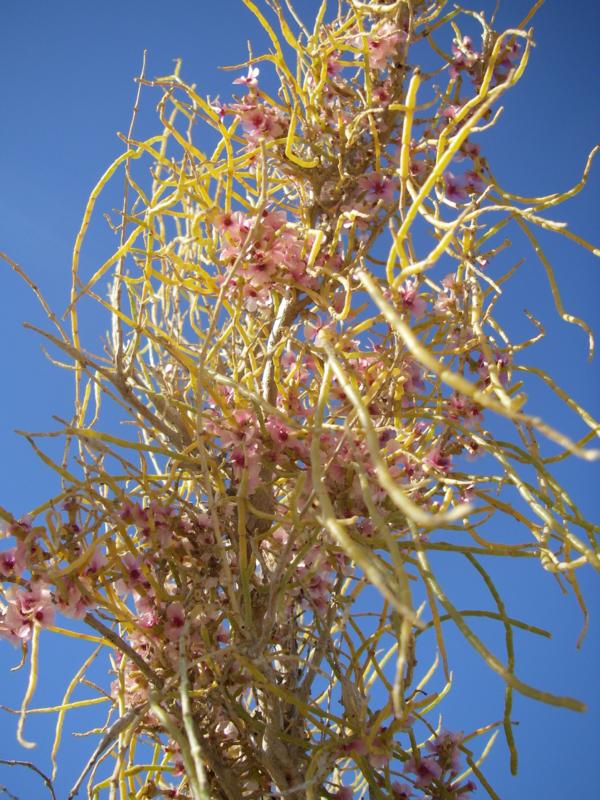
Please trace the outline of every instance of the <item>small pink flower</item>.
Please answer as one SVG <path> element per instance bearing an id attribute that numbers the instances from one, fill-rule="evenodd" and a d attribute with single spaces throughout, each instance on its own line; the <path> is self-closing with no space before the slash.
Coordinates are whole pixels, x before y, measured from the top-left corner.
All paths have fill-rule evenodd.
<path id="1" fill-rule="evenodd" d="M 252 66 L 249 66 L 247 75 L 239 77 L 233 80 L 233 84 L 236 84 L 250 86 L 256 86 L 258 82 L 257 79 L 260 73 L 260 69 Z"/>
<path id="2" fill-rule="evenodd" d="M 263 211 L 261 219 L 261 226 L 269 231 L 274 232 L 281 230 L 285 225 L 287 221 L 287 216 L 285 211 L 272 209 Z"/>
<path id="3" fill-rule="evenodd" d="M 452 64 L 450 68 L 451 77 L 456 78 L 462 70 L 471 71 L 479 59 L 481 55 L 473 49 L 473 44 L 470 37 L 466 36 L 460 40 L 456 40 L 452 48 L 453 58 Z"/>
<path id="4" fill-rule="evenodd" d="M 439 472 L 448 473 L 452 465 L 452 460 L 450 456 L 443 453 L 440 445 L 435 445 L 428 454 L 424 462 Z"/>
<path id="5" fill-rule="evenodd" d="M 445 192 L 448 199 L 454 202 L 460 202 L 467 199 L 466 180 L 461 176 L 455 176 L 451 171 L 444 174 Z"/>
<path id="6" fill-rule="evenodd" d="M 291 431 L 282 421 L 275 417 L 272 416 L 267 419 L 265 426 L 269 433 L 274 443 L 280 447 L 285 447 L 288 443 Z"/>
<path id="7" fill-rule="evenodd" d="M 454 119 L 461 109 L 461 106 L 456 104 L 449 104 L 443 109 L 442 113 L 442 117 L 449 119 Z"/>
<path id="8" fill-rule="evenodd" d="M 437 758 L 438 763 L 443 770 L 448 770 L 454 775 L 458 774 L 460 767 L 460 746 L 465 736 L 461 734 L 444 731 L 437 736 L 434 740 L 427 743 L 427 750 Z"/>
<path id="9" fill-rule="evenodd" d="M 465 180 L 465 191 L 470 194 L 479 194 L 484 190 L 485 184 L 480 175 L 474 170 L 468 170 L 465 174 L 464 178 Z"/>
<path id="10" fill-rule="evenodd" d="M 19 590 L 15 587 L 11 587 L 6 594 L 8 605 L 0 610 L 0 638 L 5 638 L 15 644 L 31 638 L 34 624 L 38 624 L 43 627 L 47 627 L 53 624 L 54 618 L 54 610 L 51 592 L 41 584 L 33 584 L 29 590 Z"/>
<path id="11" fill-rule="evenodd" d="M 267 118 L 263 108 L 261 106 L 257 106 L 240 115 L 241 120 L 245 130 L 251 133 L 258 133 L 262 131 L 266 123 Z"/>
<path id="12" fill-rule="evenodd" d="M 66 581 L 62 588 L 56 592 L 55 601 L 57 607 L 64 615 L 73 619 L 82 619 L 90 608 L 90 604 L 82 594 L 78 586 L 73 583 Z"/>
<path id="13" fill-rule="evenodd" d="M 372 31 L 367 38 L 367 42 L 369 53 L 369 61 L 371 66 L 380 69 L 385 68 L 388 60 L 396 51 L 400 43 L 406 40 L 406 33 L 396 27 L 390 22 L 385 22 L 376 29 Z"/>
<path id="14" fill-rule="evenodd" d="M 449 399 L 449 403 L 448 416 L 452 419 L 461 419 L 466 428 L 470 429 L 475 427 L 481 423 L 483 419 L 480 407 L 475 404 L 467 397 L 459 393 L 454 392 Z"/>
<path id="15" fill-rule="evenodd" d="M 20 542 L 19 545 L 1 553 L 0 554 L 0 575 L 7 577 L 17 576 L 21 574 L 25 568 L 25 557 L 23 545 Z"/>
<path id="16" fill-rule="evenodd" d="M 377 203 L 380 199 L 387 203 L 393 201 L 394 191 L 394 182 L 387 176 L 375 172 L 359 178 L 358 183 L 360 188 L 366 190 L 365 199 L 371 203 Z"/>
<path id="17" fill-rule="evenodd" d="M 237 211 L 220 214 L 215 221 L 215 226 L 219 232 L 225 234 L 229 240 L 239 243 L 245 239 L 250 229 L 250 224 L 246 217 L 242 212 Z"/>
<path id="18" fill-rule="evenodd" d="M 368 751 L 367 743 L 361 738 L 355 738 L 341 744 L 340 751 L 345 754 L 351 754 L 361 756 L 366 755 Z"/>
<path id="19" fill-rule="evenodd" d="M 126 523 L 135 525 L 137 527 L 141 528 L 146 526 L 148 522 L 148 514 L 146 509 L 145 509 L 138 503 L 131 502 L 130 500 L 126 499 L 119 514 L 120 518 Z"/>
<path id="20" fill-rule="evenodd" d="M 242 478 L 244 470 L 247 470 L 247 490 L 251 495 L 258 485 L 261 468 L 261 456 L 257 442 L 253 442 L 248 446 L 234 448 L 230 457 L 233 468 L 233 472 L 234 478 L 239 482 Z"/>
<path id="21" fill-rule="evenodd" d="M 420 758 L 417 763 L 412 757 L 404 766 L 404 771 L 416 775 L 415 785 L 420 788 L 426 788 L 439 779 L 442 774 L 442 770 L 437 761 L 431 758 Z"/>
<path id="22" fill-rule="evenodd" d="M 49 604 L 39 604 L 34 610 L 32 614 L 32 619 L 42 627 L 47 627 L 53 624 L 55 615 L 54 608 Z"/>
<path id="23" fill-rule="evenodd" d="M 273 139 L 283 135 L 285 128 L 284 119 L 274 108 L 258 103 L 256 97 L 250 95 L 245 103 L 232 106 L 230 110 L 237 115 L 241 122 L 248 139 L 254 143 L 262 138 Z"/>
<path id="24" fill-rule="evenodd" d="M 271 282 L 272 277 L 276 271 L 276 263 L 270 258 L 263 254 L 258 254 L 256 259 L 246 267 L 246 273 L 249 281 L 254 287 L 258 288 Z"/>
<path id="25" fill-rule="evenodd" d="M 403 304 L 406 309 L 410 311 L 417 320 L 423 318 L 426 308 L 426 302 L 421 296 L 417 294 L 417 284 L 416 280 L 409 280 L 400 288 L 399 293 Z"/>
<path id="26" fill-rule="evenodd" d="M 165 634 L 169 640 L 178 640 L 184 628 L 186 615 L 183 606 L 180 602 L 173 602 L 167 607 L 166 615 Z"/>
<path id="27" fill-rule="evenodd" d="M 391 786 L 393 800 L 409 800 L 413 796 L 411 788 L 408 784 L 400 783 L 398 781 L 394 781 Z"/>
<path id="28" fill-rule="evenodd" d="M 472 159 L 477 159 L 480 155 L 480 147 L 478 144 L 471 142 L 468 140 L 463 143 L 461 148 L 461 152 L 466 156 Z"/>
<path id="29" fill-rule="evenodd" d="M 412 177 L 417 178 L 423 178 L 427 170 L 427 163 L 425 160 L 411 159 L 409 170 Z"/>
<path id="30" fill-rule="evenodd" d="M 388 106 L 392 98 L 390 81 L 386 80 L 381 84 L 373 88 L 373 97 L 376 103 L 383 107 Z"/>
<path id="31" fill-rule="evenodd" d="M 107 564 L 107 558 L 103 551 L 96 547 L 94 552 L 85 570 L 85 575 L 95 575 L 101 571 Z"/>
<path id="32" fill-rule="evenodd" d="M 512 45 L 507 47 L 504 51 L 503 56 L 499 63 L 496 67 L 494 72 L 494 76 L 498 82 L 505 79 L 510 71 L 514 67 L 520 53 L 521 49 L 520 43 L 515 41 Z"/>
<path id="33" fill-rule="evenodd" d="M 267 306 L 270 301 L 270 295 L 267 287 L 258 288 L 250 283 L 248 283 L 243 286 L 242 292 L 245 307 L 248 312 L 252 313 L 256 312 L 259 308 Z"/>
<path id="34" fill-rule="evenodd" d="M 6 639 L 15 645 L 19 644 L 30 639 L 33 631 L 33 627 L 30 620 L 22 617 L 17 608 L 11 602 L 0 618 L 0 638 Z"/>
<path id="35" fill-rule="evenodd" d="M 321 318 L 316 318 L 316 321 L 306 322 L 304 324 L 304 335 L 308 341 L 316 341 L 318 336 L 322 330 L 326 330 L 330 327 L 331 323 Z"/>
<path id="36" fill-rule="evenodd" d="M 414 393 L 425 390 L 425 384 L 423 378 L 423 373 L 421 367 L 416 361 L 410 360 L 404 364 L 405 375 L 404 390 L 408 393 Z"/>
<path id="37" fill-rule="evenodd" d="M 213 100 L 209 97 L 207 99 L 210 107 L 218 116 L 221 122 L 228 112 L 227 108 L 221 103 L 218 96 Z"/>
<path id="38" fill-rule="evenodd" d="M 140 561 L 130 553 L 127 553 L 122 559 L 123 572 L 122 587 L 125 592 L 133 590 L 137 587 L 144 583 L 144 577 L 140 565 Z"/>
<path id="39" fill-rule="evenodd" d="M 327 59 L 327 74 L 329 78 L 335 78 L 340 74 L 342 70 L 342 66 L 339 62 L 337 56 L 340 54 L 331 54 Z"/>

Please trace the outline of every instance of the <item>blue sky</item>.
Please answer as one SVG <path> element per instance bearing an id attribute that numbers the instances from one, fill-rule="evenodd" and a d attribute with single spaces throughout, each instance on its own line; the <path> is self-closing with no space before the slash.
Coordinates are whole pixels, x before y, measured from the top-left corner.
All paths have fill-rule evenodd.
<path id="1" fill-rule="evenodd" d="M 249 12 L 236 0 L 217 3 L 183 0 L 172 6 L 151 0 L 141 3 L 125 0 L 84 3 L 5 0 L 0 11 L 0 83 L 4 117 L 0 132 L 0 172 L 3 183 L 0 247 L 27 271 L 57 311 L 67 306 L 71 249 L 89 191 L 108 164 L 123 151 L 115 132 L 127 130 L 143 50 L 147 47 L 149 76 L 170 73 L 174 58 L 182 57 L 184 79 L 196 83 L 201 94 L 228 96 L 233 76 L 216 68 L 246 59 L 246 38 L 253 38 L 256 53 L 264 41 Z M 498 742 L 488 762 L 488 774 L 503 800 L 529 798 L 534 792 L 547 800 L 595 797 L 590 771 L 600 740 L 600 691 L 597 677 L 600 664 L 600 594 L 596 575 L 581 575 L 593 618 L 582 652 L 574 650 L 580 620 L 572 597 L 563 598 L 550 575 L 518 565 L 496 566 L 510 588 L 510 608 L 530 622 L 556 631 L 553 641 L 518 640 L 521 677 L 556 693 L 574 694 L 589 703 L 589 713 L 580 716 L 516 698 L 513 718 L 519 720 L 520 774 L 509 779 L 503 744 Z M 486 154 L 503 185 L 518 193 L 541 194 L 566 188 L 579 178 L 588 151 L 600 138 L 600 107 L 597 101 L 599 7 L 596 2 L 548 0 L 535 19 L 536 45 L 526 77 L 507 98 L 504 116 L 487 139 Z M 20 515 L 55 491 L 55 481 L 13 429 L 44 430 L 52 428 L 52 415 L 69 416 L 71 391 L 69 376 L 51 366 L 43 356 L 38 338 L 21 328 L 22 320 L 45 324 L 32 293 L 2 264 L 0 268 L 0 318 L 4 363 L 0 424 L 1 465 L 0 504 Z M 527 307 L 548 323 L 549 335 L 535 353 L 534 364 L 547 369 L 594 415 L 600 414 L 598 368 L 586 361 L 584 334 L 555 318 L 540 266 L 531 253 L 502 314 L 520 330 L 522 308 Z M 446 708 L 451 723 L 467 728 L 500 717 L 501 681 L 483 671 L 461 641 L 450 640 L 457 669 L 455 689 Z M 559 239 L 546 239 L 568 311 L 588 320 L 600 339 L 597 306 L 600 293 L 600 262 Z M 579 234 L 600 244 L 600 163 L 595 166 L 586 191 L 554 214 Z M 600 466 L 570 462 L 558 474 L 589 517 L 597 519 Z M 37 703 L 59 702 L 76 649 L 45 637 L 41 646 L 55 664 L 38 692 Z M 0 757 L 38 757 L 46 769 L 47 750 L 41 735 L 38 751 L 23 753 L 14 740 L 14 719 L 0 716 Z M 550 421 L 575 435 L 578 431 L 547 394 L 531 395 L 531 410 L 550 415 Z M 24 797 L 44 796 L 28 775 L 2 772 L 0 782 Z M 17 673 L 0 682 L 0 703 L 15 705 L 25 677 Z M 99 218 L 82 267 L 92 273 L 96 246 L 100 249 L 109 241 Z M 500 21 L 517 23 L 530 4 L 521 0 L 505 0 Z M 153 98 L 145 97 L 137 135 L 154 133 Z M 16 652 L 0 642 L 0 668 L 15 663 Z M 296 6 L 309 21 L 320 3 L 304 0 Z M 63 758 L 82 752 L 81 740 L 65 745 Z M 448 584 L 458 591 L 463 576 L 458 565 Z M 103 208 L 117 206 L 119 183 Z M 87 726 L 82 717 L 74 721 L 75 729 Z M 477 7 L 491 8 L 494 3 L 478 0 Z"/>

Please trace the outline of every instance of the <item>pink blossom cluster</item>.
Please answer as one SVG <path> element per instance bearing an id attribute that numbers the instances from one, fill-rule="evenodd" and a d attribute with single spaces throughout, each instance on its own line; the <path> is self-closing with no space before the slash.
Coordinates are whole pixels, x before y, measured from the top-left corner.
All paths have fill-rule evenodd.
<path id="1" fill-rule="evenodd" d="M 404 771 L 410 783 L 395 780 L 390 783 L 391 800 L 460 800 L 468 798 L 476 788 L 475 783 L 470 780 L 464 783 L 457 782 L 456 778 L 460 770 L 461 746 L 464 738 L 462 734 L 443 731 L 426 744 L 427 755 L 420 754 L 408 758 L 404 763 Z M 383 736 L 377 736 L 370 742 L 363 738 L 348 739 L 341 747 L 341 752 L 346 756 L 353 758 L 366 758 L 374 769 L 384 769 L 388 764 L 392 755 Z M 349 786 L 340 786 L 334 795 L 335 800 L 355 800 L 356 796 L 354 789 Z"/>
<path id="2" fill-rule="evenodd" d="M 250 312 L 271 305 L 271 293 L 291 284 L 310 288 L 314 283 L 314 278 L 307 266 L 307 258 L 312 244 L 311 236 L 302 235 L 300 231 L 287 223 L 285 213 L 266 209 L 259 218 L 249 216 L 240 211 L 221 214 L 215 223 L 221 238 L 220 260 L 225 266 L 236 267 L 234 274 L 227 273 L 226 278 L 229 296 L 241 291 L 245 308 Z"/>
<path id="3" fill-rule="evenodd" d="M 373 68 L 380 70 L 386 69 L 390 60 L 396 55 L 400 44 L 405 43 L 407 39 L 407 34 L 405 30 L 399 29 L 392 21 L 384 21 L 372 27 L 369 33 L 355 40 L 355 46 L 360 49 L 363 45 L 362 39 L 366 39 L 366 43 L 368 51 L 369 64 Z"/>
<path id="4" fill-rule="evenodd" d="M 478 64 L 481 58 L 481 53 L 474 49 L 473 42 L 470 36 L 465 36 L 460 39 L 455 39 L 452 48 L 452 61 L 450 69 L 450 76 L 457 79 L 461 72 L 465 71 L 473 76 L 475 75 L 475 68 Z"/>
<path id="5" fill-rule="evenodd" d="M 54 608 L 50 591 L 42 585 L 34 583 L 27 589 L 19 589 L 14 586 L 9 588 L 5 595 L 7 603 L 0 606 L 0 638 L 6 639 L 14 644 L 18 644 L 31 638 L 34 625 L 45 627 L 52 625 L 54 621 Z"/>
<path id="6" fill-rule="evenodd" d="M 415 787 L 424 790 L 428 799 L 435 800 L 457 800 L 469 797 L 476 787 L 473 781 L 468 781 L 462 785 L 455 780 L 460 770 L 460 749 L 463 739 L 461 734 L 444 731 L 425 745 L 429 755 L 410 758 L 404 765 L 404 772 L 414 776 L 413 781 Z"/>

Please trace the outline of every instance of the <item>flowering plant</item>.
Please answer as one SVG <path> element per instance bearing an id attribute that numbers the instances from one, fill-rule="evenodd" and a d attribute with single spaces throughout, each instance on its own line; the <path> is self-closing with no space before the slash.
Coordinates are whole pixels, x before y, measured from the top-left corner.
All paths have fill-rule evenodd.
<path id="1" fill-rule="evenodd" d="M 135 140 L 133 123 L 124 154 L 111 165 L 92 192 L 74 248 L 69 330 L 44 303 L 54 330 L 39 332 L 68 359 L 75 376 L 75 415 L 63 428 L 66 458 L 56 464 L 30 435 L 33 447 L 61 476 L 62 492 L 20 520 L 4 509 L 0 635 L 30 655 L 30 682 L 18 716 L 17 737 L 22 746 L 36 680 L 39 631 L 78 636 L 94 646 L 57 707 L 52 776 L 44 779 L 52 794 L 65 713 L 83 704 L 109 707 L 99 743 L 69 794 L 72 799 L 86 782 L 88 797 L 225 799 L 281 797 L 465 799 L 478 784 L 496 798 L 480 767 L 476 738 L 502 730 L 517 770 L 511 706 L 513 692 L 577 711 L 583 704 L 530 686 L 515 674 L 513 629 L 540 630 L 510 616 L 484 562 L 486 556 L 527 557 L 565 579 L 585 608 L 575 571 L 586 564 L 599 569 L 598 527 L 586 521 L 552 473 L 552 463 L 571 457 L 595 458 L 586 447 L 599 425 L 543 372 L 522 362 L 522 352 L 544 335 L 540 322 L 527 342 L 513 343 L 493 310 L 515 268 L 497 273 L 507 225 L 519 226 L 544 266 L 560 317 L 592 335 L 588 325 L 565 312 L 551 265 L 535 232 L 551 230 L 594 252 L 593 247 L 544 214 L 583 189 L 593 154 L 580 181 L 569 191 L 536 198 L 519 197 L 500 187 L 482 150 L 502 96 L 523 77 L 532 44 L 531 13 L 515 28 L 499 33 L 484 15 L 438 1 L 344 2 L 331 17 L 324 2 L 311 28 L 270 0 L 273 22 L 250 0 L 243 0 L 267 31 L 272 49 L 244 64 L 231 101 L 205 98 L 175 74 L 138 84 L 159 91 L 160 134 L 146 141 Z M 468 733 L 446 731 L 430 717 L 450 688 L 451 674 L 443 635 L 451 624 L 505 682 L 504 719 Z M 99 195 L 121 166 L 127 183 L 114 253 L 87 279 L 78 271 L 81 248 Z M 430 557 L 437 552 L 462 557 L 482 579 L 497 610 L 462 611 L 453 604 Z M 525 380 L 541 378 L 591 431 L 576 443 L 526 410 Z M 95 355 L 82 342 L 79 321 L 89 300 L 105 308 L 111 329 L 103 354 Z M 469 623 L 470 615 L 493 619 L 505 630 L 506 662 L 492 652 Z M 91 700 L 72 700 L 93 665 L 108 650 L 111 678 Z M 526 544 L 501 540 L 496 521 L 502 518 L 528 531 Z M 427 630 L 434 633 L 438 652 L 429 668 L 421 668 Z M 115 418 L 130 422 L 131 436 L 113 433 Z M 262 75 L 271 65 L 277 91 L 268 93 Z M 440 669 L 445 686 L 423 693 Z M 544 454 L 545 439 L 561 448 L 554 456 Z M 59 615 L 73 621 L 69 629 L 57 626 Z M 195 128 L 207 128 L 201 147 Z"/>

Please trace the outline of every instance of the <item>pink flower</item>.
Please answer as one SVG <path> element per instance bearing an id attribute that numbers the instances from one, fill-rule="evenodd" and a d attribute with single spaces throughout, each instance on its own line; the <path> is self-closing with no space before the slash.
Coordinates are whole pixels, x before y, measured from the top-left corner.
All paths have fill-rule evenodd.
<path id="1" fill-rule="evenodd" d="M 95 548 L 94 552 L 85 570 L 85 575 L 95 575 L 102 570 L 102 569 L 107 563 L 106 555 L 99 548 Z"/>
<path id="2" fill-rule="evenodd" d="M 474 170 L 468 170 L 465 174 L 464 178 L 465 180 L 465 192 L 472 194 L 479 194 L 484 190 L 485 184 L 480 175 Z"/>
<path id="3" fill-rule="evenodd" d="M 17 645 L 20 640 L 28 640 L 31 636 L 34 624 L 38 624 L 43 627 L 52 626 L 54 619 L 54 609 L 50 591 L 41 584 L 32 584 L 31 589 L 18 591 L 13 585 L 6 594 L 8 604 L 0 613 L 0 638 L 5 638 Z"/>
<path id="4" fill-rule="evenodd" d="M 218 116 L 221 122 L 228 112 L 226 107 L 221 103 L 218 96 L 213 100 L 209 97 L 207 98 L 210 108 L 217 113 Z"/>
<path id="5" fill-rule="evenodd" d="M 448 770 L 454 775 L 458 774 L 460 767 L 460 752 L 459 748 L 464 738 L 462 734 L 448 732 L 444 731 L 437 736 L 434 740 L 427 743 L 427 750 L 437 758 L 438 763 L 443 770 Z"/>
<path id="6" fill-rule="evenodd" d="M 404 307 L 411 312 L 416 319 L 421 319 L 425 313 L 426 307 L 426 303 L 424 299 L 417 294 L 417 284 L 416 280 L 409 280 L 400 288 L 399 293 Z"/>
<path id="7" fill-rule="evenodd" d="M 424 462 L 439 472 L 448 473 L 452 465 L 452 460 L 450 456 L 444 454 L 440 445 L 435 445 L 428 454 Z"/>
<path id="8" fill-rule="evenodd" d="M 33 627 L 29 619 L 24 619 L 19 613 L 15 606 L 11 602 L 0 617 L 0 637 L 11 642 L 11 644 L 17 645 L 31 638 Z"/>
<path id="9" fill-rule="evenodd" d="M 0 575 L 7 577 L 11 577 L 21 575 L 26 566 L 24 548 L 23 544 L 20 541 L 17 546 L 0 553 Z"/>
<path id="10" fill-rule="evenodd" d="M 383 83 L 373 88 L 373 97 L 377 104 L 381 106 L 387 106 L 390 102 L 392 98 L 391 91 L 391 86 L 389 80 L 386 79 Z"/>
<path id="11" fill-rule="evenodd" d="M 406 33 L 396 28 L 392 23 L 388 21 L 379 26 L 377 29 L 373 30 L 367 38 L 370 65 L 375 68 L 380 69 L 385 68 L 387 61 L 395 52 L 401 42 L 406 40 Z"/>
<path id="12" fill-rule="evenodd" d="M 287 221 L 287 216 L 285 211 L 272 209 L 263 211 L 261 219 L 261 224 L 263 228 L 273 232 L 277 231 L 284 227 Z"/>
<path id="13" fill-rule="evenodd" d="M 481 54 L 474 50 L 471 38 L 466 36 L 460 41 L 456 41 L 452 48 L 453 58 L 452 65 L 450 68 L 451 77 L 456 78 L 462 70 L 471 71 L 479 59 Z"/>
<path id="14" fill-rule="evenodd" d="M 250 229 L 250 223 L 242 212 L 236 211 L 234 212 L 224 213 L 218 216 L 215 222 L 215 226 L 219 232 L 225 234 L 229 240 L 240 244 L 246 237 Z"/>
<path id="15" fill-rule="evenodd" d="M 448 199 L 454 202 L 459 202 L 467 199 L 466 182 L 462 176 L 455 176 L 451 171 L 444 174 L 445 192 Z"/>
<path id="16" fill-rule="evenodd" d="M 449 399 L 449 403 L 448 416 L 452 419 L 462 419 L 466 428 L 471 429 L 482 423 L 483 417 L 480 407 L 471 401 L 465 396 L 459 393 L 453 393 Z"/>
<path id="17" fill-rule="evenodd" d="M 248 312 L 252 313 L 256 312 L 258 308 L 267 306 L 270 301 L 270 295 L 267 287 L 256 288 L 252 283 L 248 283 L 243 286 L 242 292 L 245 307 Z"/>
<path id="18" fill-rule="evenodd" d="M 477 159 L 480 155 L 480 147 L 478 144 L 471 142 L 468 140 L 463 143 L 461 150 L 463 155 L 472 159 Z"/>
<path id="19" fill-rule="evenodd" d="M 118 583 L 118 590 L 126 594 L 130 591 L 136 590 L 142 586 L 146 586 L 147 582 L 144 577 L 140 564 L 140 560 L 130 553 L 126 553 L 122 558 L 122 578 Z"/>
<path id="20" fill-rule="evenodd" d="M 412 177 L 417 178 L 421 178 L 425 175 L 427 168 L 427 163 L 425 160 L 411 159 L 409 170 Z"/>
<path id="21" fill-rule="evenodd" d="M 165 634 L 169 640 L 175 640 L 179 639 L 185 624 L 185 611 L 182 604 L 179 602 L 173 602 L 167 607 L 166 615 Z"/>
<path id="22" fill-rule="evenodd" d="M 247 490 L 251 495 L 258 485 L 261 468 L 261 454 L 259 450 L 258 442 L 252 442 L 249 446 L 243 447 L 236 447 L 231 453 L 230 457 L 233 468 L 233 476 L 238 482 L 242 479 L 244 470 L 247 470 L 248 475 L 247 482 Z"/>
<path id="23" fill-rule="evenodd" d="M 332 325 L 331 321 L 326 321 L 319 317 L 314 321 L 304 323 L 304 335 L 308 341 L 316 341 L 321 331 L 330 329 Z"/>
<path id="24" fill-rule="evenodd" d="M 394 781 L 391 786 L 393 800 L 409 800 L 412 796 L 412 792 L 411 787 L 407 784 L 397 782 L 399 781 Z"/>
<path id="25" fill-rule="evenodd" d="M 456 104 L 449 104 L 443 109 L 442 113 L 442 117 L 449 119 L 453 119 L 458 113 L 461 109 L 461 106 Z"/>
<path id="26" fill-rule="evenodd" d="M 158 614 L 155 597 L 150 594 L 139 594 L 135 591 L 134 596 L 134 604 L 138 615 L 137 620 L 139 625 L 144 628 L 153 628 L 158 622 Z"/>
<path id="27" fill-rule="evenodd" d="M 269 433 L 274 443 L 281 447 L 285 447 L 288 443 L 291 431 L 282 421 L 275 417 L 271 416 L 267 419 L 265 426 Z"/>
<path id="28" fill-rule="evenodd" d="M 134 503 L 127 499 L 126 498 L 119 516 L 123 521 L 129 524 L 133 524 L 137 527 L 141 528 L 146 526 L 148 522 L 148 515 L 147 510 L 143 508 L 139 503 Z"/>
<path id="29" fill-rule="evenodd" d="M 257 78 L 260 73 L 259 68 L 253 67 L 250 65 L 246 76 L 239 77 L 233 80 L 233 84 L 237 84 L 249 86 L 256 86 L 258 82 Z"/>
<path id="30" fill-rule="evenodd" d="M 494 76 L 498 81 L 503 80 L 507 77 L 510 70 L 514 67 L 520 53 L 521 49 L 520 43 L 515 41 L 511 46 L 506 47 L 503 53 L 503 57 L 495 68 Z"/>
<path id="31" fill-rule="evenodd" d="M 366 755 L 368 751 L 367 743 L 361 738 L 355 738 L 341 744 L 340 751 L 345 754 L 351 754 L 361 756 Z"/>
<path id="32" fill-rule="evenodd" d="M 508 383 L 508 368 L 510 364 L 510 359 L 505 355 L 497 351 L 494 355 L 500 383 L 505 387 Z M 483 354 L 481 354 L 477 364 L 477 370 L 483 382 L 488 385 L 490 381 L 489 368 L 488 364 Z"/>
<path id="33" fill-rule="evenodd" d="M 246 273 L 250 284 L 257 288 L 271 282 L 272 277 L 276 271 L 276 263 L 267 255 L 258 252 L 255 260 L 246 267 Z"/>
<path id="34" fill-rule="evenodd" d="M 342 66 L 339 62 L 337 58 L 337 54 L 333 54 L 328 57 L 327 62 L 327 74 L 329 78 L 334 78 L 338 76 L 342 70 Z"/>
<path id="35" fill-rule="evenodd" d="M 254 95 L 249 95 L 244 103 L 230 106 L 230 110 L 237 115 L 240 120 L 249 140 L 253 142 L 263 138 L 275 139 L 282 135 L 285 129 L 284 119 L 276 109 L 259 103 Z"/>
<path id="36" fill-rule="evenodd" d="M 262 106 L 258 105 L 257 106 L 249 109 L 240 115 L 240 119 L 245 130 L 251 134 L 256 135 L 263 131 L 267 121 L 267 116 Z"/>
<path id="37" fill-rule="evenodd" d="M 335 800 L 353 800 L 354 793 L 351 787 L 341 786 L 337 792 L 334 796 Z"/>
<path id="38" fill-rule="evenodd" d="M 365 199 L 371 203 L 377 203 L 380 199 L 387 203 L 393 201 L 394 189 L 394 182 L 387 176 L 375 172 L 359 178 L 358 183 L 359 187 L 366 190 Z"/>
<path id="39" fill-rule="evenodd" d="M 415 785 L 420 788 L 426 788 L 439 779 L 442 774 L 442 770 L 437 761 L 431 758 L 420 758 L 418 762 L 412 757 L 404 766 L 404 771 L 416 775 Z"/>
<path id="40" fill-rule="evenodd" d="M 80 590 L 76 584 L 72 583 L 67 580 L 61 589 L 56 591 L 55 600 L 57 608 L 66 616 L 75 619 L 81 619 L 84 617 L 91 605 L 86 598 L 82 595 Z"/>
<path id="41" fill-rule="evenodd" d="M 421 367 L 416 361 L 411 360 L 404 363 L 405 375 L 404 390 L 408 393 L 414 393 L 425 389 L 425 384 L 423 378 L 423 373 Z"/>

